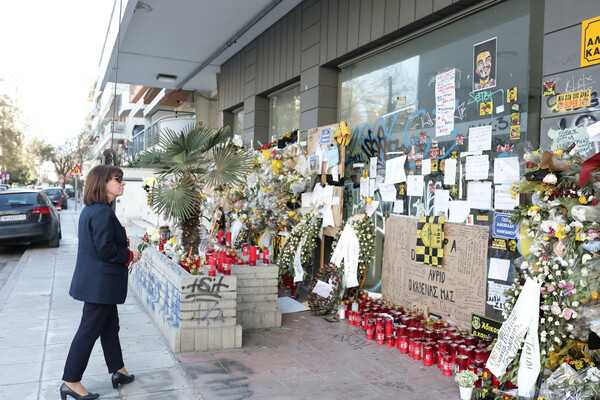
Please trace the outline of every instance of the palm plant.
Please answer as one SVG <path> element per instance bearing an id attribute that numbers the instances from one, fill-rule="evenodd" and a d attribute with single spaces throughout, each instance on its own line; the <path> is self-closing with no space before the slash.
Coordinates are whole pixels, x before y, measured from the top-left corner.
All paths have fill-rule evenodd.
<path id="1" fill-rule="evenodd" d="M 215 131 L 201 124 L 190 125 L 178 132 L 168 129 L 163 130 L 154 149 L 146 151 L 140 156 L 139 165 L 158 168 L 157 176 L 158 186 L 151 195 L 154 212 L 163 213 L 179 225 L 182 231 L 182 245 L 186 250 L 192 248 L 192 254 L 196 254 L 200 242 L 201 204 L 207 198 L 203 190 L 210 185 L 238 185 L 243 183 L 252 163 L 250 154 L 227 140 L 230 134 L 228 126 Z"/>

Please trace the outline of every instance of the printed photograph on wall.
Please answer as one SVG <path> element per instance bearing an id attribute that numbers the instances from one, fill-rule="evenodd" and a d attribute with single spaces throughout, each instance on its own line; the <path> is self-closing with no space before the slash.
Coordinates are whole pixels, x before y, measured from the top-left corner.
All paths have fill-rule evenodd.
<path id="1" fill-rule="evenodd" d="M 475 44 L 473 48 L 473 91 L 477 91 L 489 88 L 492 88 L 496 86 L 496 63 L 497 59 L 496 54 L 496 37 L 495 37 L 482 42 Z"/>

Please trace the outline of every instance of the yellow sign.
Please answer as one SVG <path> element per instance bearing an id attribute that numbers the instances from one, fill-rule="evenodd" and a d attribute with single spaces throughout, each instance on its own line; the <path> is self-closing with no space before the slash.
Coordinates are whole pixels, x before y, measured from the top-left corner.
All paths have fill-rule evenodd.
<path id="1" fill-rule="evenodd" d="M 590 89 L 580 91 L 567 93 L 558 95 L 556 104 L 555 109 L 558 111 L 569 110 L 578 108 L 582 107 L 586 107 L 590 106 L 591 102 L 591 89 Z"/>
<path id="2" fill-rule="evenodd" d="M 581 60 L 581 67 L 600 63 L 600 16 L 586 20 L 582 22 L 582 37 Z"/>

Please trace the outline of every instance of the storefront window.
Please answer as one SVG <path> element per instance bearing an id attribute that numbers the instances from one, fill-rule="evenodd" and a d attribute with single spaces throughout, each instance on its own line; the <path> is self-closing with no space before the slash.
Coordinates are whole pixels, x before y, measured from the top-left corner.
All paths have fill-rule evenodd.
<path id="1" fill-rule="evenodd" d="M 346 121 L 353 132 L 351 142 L 346 148 L 346 164 L 345 217 L 350 216 L 361 197 L 357 182 L 373 157 L 377 157 L 378 175 L 385 176 L 386 161 L 404 154 L 408 157 L 404 166 L 408 175 L 421 175 L 422 196 L 408 196 L 406 183 L 396 185 L 398 201 L 383 201 L 378 190 L 370 196 L 380 202 L 374 217 L 378 230 L 375 263 L 369 272 L 365 288 L 379 290 L 386 215 L 394 213 L 412 216 L 435 215 L 435 193 L 439 190 L 447 190 L 451 200 L 466 200 L 469 181 L 464 180 L 465 162 L 464 153 L 473 150 L 488 156 L 489 172 L 476 175 L 478 179 L 488 182 L 493 197 L 494 159 L 518 154 L 527 136 L 529 60 L 529 1 L 510 0 L 481 11 L 394 47 L 342 67 L 340 119 Z M 494 205 L 487 209 L 473 210 L 478 223 L 489 225 L 493 221 Z M 456 158 L 455 180 L 453 184 L 444 184 L 445 162 Z M 446 123 L 436 122 L 438 116 Z"/>
<path id="2" fill-rule="evenodd" d="M 273 95 L 269 96 L 270 101 L 269 110 L 269 137 L 275 136 L 278 138 L 282 137 L 285 133 L 292 131 L 299 128 L 300 110 L 300 86 L 294 86 L 294 87 L 277 93 Z"/>
<path id="3" fill-rule="evenodd" d="M 238 135 L 243 137 L 244 123 L 244 112 L 243 108 L 241 108 L 234 111 L 233 112 L 234 119 L 233 122 L 233 133 L 234 135 Z"/>

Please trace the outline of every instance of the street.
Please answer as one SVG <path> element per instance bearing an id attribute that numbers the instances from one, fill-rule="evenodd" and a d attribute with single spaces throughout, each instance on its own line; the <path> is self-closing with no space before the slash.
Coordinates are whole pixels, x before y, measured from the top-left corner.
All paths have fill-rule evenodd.
<path id="1" fill-rule="evenodd" d="M 1 292 L 11 274 L 21 258 L 24 252 L 29 248 L 44 248 L 49 246 L 44 243 L 34 243 L 27 245 L 16 245 L 4 246 L 0 245 L 0 290 Z M 69 199 L 69 209 L 60 211 L 60 214 L 80 212 L 82 207 L 79 203 L 76 212 L 75 210 L 75 203 L 74 199 Z M 61 221 L 63 224 L 69 222 L 65 221 Z"/>

